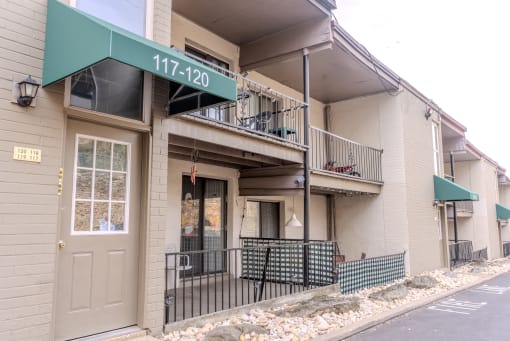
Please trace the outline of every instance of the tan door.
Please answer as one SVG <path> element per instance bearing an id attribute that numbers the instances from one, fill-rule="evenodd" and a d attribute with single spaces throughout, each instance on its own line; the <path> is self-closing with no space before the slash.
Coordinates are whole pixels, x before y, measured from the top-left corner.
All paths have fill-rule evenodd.
<path id="1" fill-rule="evenodd" d="M 137 323 L 138 244 L 139 240 L 141 163 L 140 158 L 141 136 L 133 132 L 73 120 L 69 120 L 66 141 L 66 147 L 62 212 L 63 221 L 60 238 L 58 255 L 59 259 L 56 328 L 56 338 L 60 340 L 85 336 L 133 325 Z"/>

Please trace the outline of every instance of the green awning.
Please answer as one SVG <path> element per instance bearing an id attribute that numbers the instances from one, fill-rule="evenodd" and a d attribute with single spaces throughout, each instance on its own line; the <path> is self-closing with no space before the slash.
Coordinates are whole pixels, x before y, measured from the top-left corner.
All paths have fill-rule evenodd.
<path id="1" fill-rule="evenodd" d="M 499 204 L 496 204 L 496 211 L 497 219 L 510 219 L 510 209 Z"/>
<path id="2" fill-rule="evenodd" d="M 480 196 L 476 193 L 460 185 L 441 177 L 434 175 L 434 184 L 435 200 L 442 201 L 478 201 Z"/>
<path id="3" fill-rule="evenodd" d="M 236 81 L 186 56 L 171 48 L 159 44 L 63 4 L 56 0 L 48 0 L 44 62 L 42 86 L 47 86 L 63 79 L 109 58 L 132 66 L 169 80 L 179 85 L 179 91 L 184 94 L 182 103 L 174 102 L 177 106 L 181 105 L 181 111 L 192 110 L 194 106 L 203 107 L 223 102 L 236 101 Z M 195 100 L 190 100 L 192 96 L 196 96 Z M 174 93 L 173 99 L 178 96 Z"/>

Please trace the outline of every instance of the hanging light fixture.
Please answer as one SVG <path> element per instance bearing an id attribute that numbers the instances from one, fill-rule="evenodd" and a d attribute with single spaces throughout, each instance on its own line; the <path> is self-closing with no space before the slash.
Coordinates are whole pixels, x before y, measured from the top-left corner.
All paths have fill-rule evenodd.
<path id="1" fill-rule="evenodd" d="M 293 213 L 291 217 L 287 222 L 285 226 L 288 227 L 301 227 L 303 226 L 301 222 L 297 219 L 295 212 L 294 206 L 295 200 L 294 202 L 295 197 L 293 195 Z"/>

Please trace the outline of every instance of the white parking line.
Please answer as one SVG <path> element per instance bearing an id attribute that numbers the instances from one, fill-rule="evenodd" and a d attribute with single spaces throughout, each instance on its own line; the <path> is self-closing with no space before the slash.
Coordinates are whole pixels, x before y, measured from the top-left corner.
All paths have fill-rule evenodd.
<path id="1" fill-rule="evenodd" d="M 507 291 L 510 290 L 510 287 L 484 285 L 481 286 L 470 290 L 468 291 L 475 292 L 480 292 L 494 294 L 502 295 L 503 294 Z"/>
<path id="2" fill-rule="evenodd" d="M 487 304 L 487 302 L 481 302 L 461 301 L 453 299 L 449 299 L 440 302 L 432 306 L 430 306 L 426 309 L 440 311 L 465 315 L 469 315 L 471 311 L 475 311 L 481 308 Z"/>

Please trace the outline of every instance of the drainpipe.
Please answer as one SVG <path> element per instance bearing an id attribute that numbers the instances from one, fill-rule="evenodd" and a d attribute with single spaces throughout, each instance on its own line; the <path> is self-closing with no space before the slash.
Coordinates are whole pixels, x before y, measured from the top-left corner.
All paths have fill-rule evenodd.
<path id="1" fill-rule="evenodd" d="M 452 202 L 453 214 L 454 234 L 454 241 L 456 245 L 458 242 L 458 238 L 457 221 L 456 202 L 454 201 Z M 451 178 L 452 182 L 455 182 L 454 165 L 454 155 L 453 151 L 450 151 L 450 162 Z"/>
<path id="2" fill-rule="evenodd" d="M 310 99 L 309 90 L 309 57 L 308 52 L 305 48 L 303 56 L 303 99 L 305 103 L 304 114 L 304 143 L 307 148 L 304 152 L 304 175 L 305 179 L 304 186 L 304 224 L 303 239 L 304 243 L 308 243 L 310 234 L 310 167 L 309 163 L 310 157 L 310 145 L 309 141 L 310 125 L 310 114 L 309 105 Z M 308 246 L 305 246 L 303 256 L 303 283 L 305 288 L 309 286 L 309 281 Z"/>

